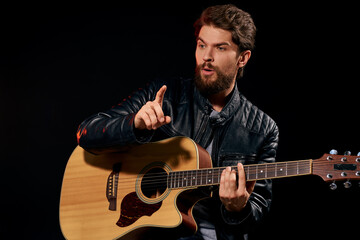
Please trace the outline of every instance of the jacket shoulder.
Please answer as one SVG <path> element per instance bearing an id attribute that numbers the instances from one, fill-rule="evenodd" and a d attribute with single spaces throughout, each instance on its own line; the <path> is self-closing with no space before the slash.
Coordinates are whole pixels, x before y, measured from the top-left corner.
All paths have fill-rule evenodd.
<path id="1" fill-rule="evenodd" d="M 256 106 L 249 101 L 246 97 L 241 94 L 240 95 L 240 106 L 241 118 L 240 116 L 241 125 L 251 131 L 262 135 L 266 135 L 270 132 L 275 131 L 277 131 L 277 126 L 275 121 L 268 115 L 261 110 Z"/>

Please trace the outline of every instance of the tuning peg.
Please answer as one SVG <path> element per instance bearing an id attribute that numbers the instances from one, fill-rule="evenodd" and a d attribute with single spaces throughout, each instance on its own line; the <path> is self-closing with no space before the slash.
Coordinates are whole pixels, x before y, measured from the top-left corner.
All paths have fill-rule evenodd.
<path id="1" fill-rule="evenodd" d="M 329 153 L 333 155 L 337 155 L 338 153 L 338 151 L 334 149 L 332 149 Z"/>
<path id="2" fill-rule="evenodd" d="M 336 190 L 337 188 L 337 186 L 335 182 L 334 182 L 330 184 L 329 187 L 331 190 Z"/>
<path id="3" fill-rule="evenodd" d="M 348 179 L 345 183 L 344 181 L 344 187 L 348 189 L 349 188 L 353 185 L 351 183 Z"/>
<path id="4" fill-rule="evenodd" d="M 345 151 L 344 155 L 351 155 L 351 151 Z"/>

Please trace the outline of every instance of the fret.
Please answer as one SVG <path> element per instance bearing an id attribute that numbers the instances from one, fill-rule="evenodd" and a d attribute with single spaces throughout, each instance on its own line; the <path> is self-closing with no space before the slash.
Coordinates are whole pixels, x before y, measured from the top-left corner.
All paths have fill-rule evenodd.
<path id="1" fill-rule="evenodd" d="M 172 181 L 171 179 L 172 182 L 171 184 L 173 189 L 174 188 L 176 187 L 175 182 L 176 184 L 176 172 L 172 172 Z"/>
<path id="2" fill-rule="evenodd" d="M 195 186 L 196 184 L 196 175 L 197 171 L 191 171 L 191 186 Z"/>
<path id="3" fill-rule="evenodd" d="M 212 179 L 212 170 L 210 169 L 208 170 L 207 171 L 207 179 L 206 184 L 209 185 L 207 184 L 212 184 L 213 180 Z"/>
<path id="4" fill-rule="evenodd" d="M 257 168 L 257 179 L 262 179 L 266 178 L 266 170 L 267 172 L 266 167 L 268 165 L 258 165 Z"/>
<path id="5" fill-rule="evenodd" d="M 175 188 L 175 176 L 176 172 L 171 172 L 170 175 L 171 176 L 170 180 L 170 184 L 171 188 Z"/>
<path id="6" fill-rule="evenodd" d="M 246 174 L 246 178 L 248 181 L 249 177 L 249 170 L 250 166 L 245 166 L 244 170 L 245 168 L 246 170 L 245 169 Z"/>
<path id="7" fill-rule="evenodd" d="M 184 171 L 183 178 L 183 187 L 187 187 L 187 184 L 188 180 L 187 182 L 188 176 L 188 171 Z"/>
<path id="8" fill-rule="evenodd" d="M 256 165 L 255 172 L 255 177 L 256 175 L 255 179 L 259 179 L 258 174 L 258 165 Z"/>
<path id="9" fill-rule="evenodd" d="M 170 172 L 169 177 L 168 187 L 169 185 L 170 187 L 171 188 L 175 187 L 173 185 L 173 178 L 174 172 Z M 169 183 L 170 181 L 170 185 Z"/>
<path id="10" fill-rule="evenodd" d="M 186 171 L 186 185 L 187 187 L 191 186 L 191 171 Z"/>
<path id="11" fill-rule="evenodd" d="M 171 186 L 172 180 L 171 182 L 172 175 L 172 171 L 171 173 L 170 171 L 169 176 L 167 180 L 167 188 L 172 188 L 172 184 Z"/>
<path id="12" fill-rule="evenodd" d="M 177 177 L 176 184 L 177 182 L 177 188 L 183 187 L 181 185 L 181 178 L 182 172 L 178 172 Z"/>
<path id="13" fill-rule="evenodd" d="M 183 187 L 183 183 L 182 178 L 183 180 L 184 172 L 182 171 L 178 173 L 180 173 L 179 176 L 179 180 L 178 178 L 179 182 L 179 187 L 182 188 Z"/>
<path id="14" fill-rule="evenodd" d="M 218 167 L 217 172 L 216 177 L 217 175 L 216 182 L 215 183 L 219 184 L 220 182 L 221 176 L 223 169 L 219 168 Z"/>
<path id="15" fill-rule="evenodd" d="M 276 176 L 278 177 L 282 177 L 286 176 L 286 164 L 284 163 L 277 163 L 276 166 L 277 164 L 277 169 Z"/>
<path id="16" fill-rule="evenodd" d="M 202 185 L 202 172 L 200 169 L 198 172 L 197 185 L 199 185 L 197 186 Z"/>
<path id="17" fill-rule="evenodd" d="M 252 164 L 251 167 L 249 164 L 248 169 L 248 176 L 247 180 L 255 180 L 256 178 L 256 174 L 257 176 L 256 171 L 256 166 L 255 168 Z"/>
<path id="18" fill-rule="evenodd" d="M 290 162 L 287 165 L 287 176 L 294 176 L 298 174 L 297 171 L 298 173 L 298 163 L 292 162 L 294 163 Z"/>
<path id="19" fill-rule="evenodd" d="M 180 188 L 184 187 L 184 180 L 183 182 L 184 176 L 184 171 L 181 171 L 180 173 L 179 182 Z"/>
<path id="20" fill-rule="evenodd" d="M 200 185 L 204 185 L 205 183 L 206 177 L 205 173 L 207 172 L 203 170 L 200 170 L 201 175 L 200 180 Z"/>
<path id="21" fill-rule="evenodd" d="M 268 165 L 265 165 L 265 178 L 267 178 L 268 169 L 267 168 Z"/>
<path id="22" fill-rule="evenodd" d="M 175 176 L 175 187 L 178 188 L 180 187 L 179 178 L 181 172 L 178 172 Z"/>
<path id="23" fill-rule="evenodd" d="M 266 178 L 276 178 L 277 176 L 277 164 L 267 164 L 266 167 Z"/>
<path id="24" fill-rule="evenodd" d="M 308 161 L 302 161 L 300 162 L 299 171 L 299 175 L 311 174 L 311 160 L 306 160 Z"/>
<path id="25" fill-rule="evenodd" d="M 299 162 L 297 162 L 297 174 L 299 174 Z"/>

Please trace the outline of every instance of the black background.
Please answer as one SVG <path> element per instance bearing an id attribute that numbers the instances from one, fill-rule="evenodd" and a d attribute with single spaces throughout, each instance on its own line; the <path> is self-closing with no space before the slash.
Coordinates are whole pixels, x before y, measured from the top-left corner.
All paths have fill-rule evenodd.
<path id="1" fill-rule="evenodd" d="M 75 134 L 79 123 L 91 114 L 108 109 L 155 77 L 193 76 L 195 62 L 194 57 L 195 43 L 192 25 L 204 8 L 223 1 L 163 2 L 159 4 L 152 2 L 110 5 L 102 4 L 87 5 L 58 3 L 30 5 L 14 4 L 0 6 L 1 45 L 0 50 L 0 106 L 1 192 L 0 238 L 19 239 L 63 239 L 58 220 L 58 209 L 62 177 L 68 157 L 76 146 Z M 245 77 L 239 81 L 240 92 L 276 120 L 280 129 L 280 143 L 277 161 L 317 158 L 334 147 L 341 153 L 349 149 L 354 155 L 360 150 L 358 92 L 359 17 L 356 2 L 349 4 L 344 1 L 332 1 L 323 4 L 310 1 L 236 1 L 236 5 L 252 14 L 258 30 L 255 50 L 245 70 Z M 259 237 L 270 239 L 301 239 L 305 238 L 346 239 L 357 236 L 358 228 L 360 189 L 354 180 L 352 189 L 345 189 L 340 182 L 336 191 L 330 191 L 327 184 L 314 175 L 302 177 L 274 180 L 274 194 L 272 211 L 262 228 L 258 230 Z"/>

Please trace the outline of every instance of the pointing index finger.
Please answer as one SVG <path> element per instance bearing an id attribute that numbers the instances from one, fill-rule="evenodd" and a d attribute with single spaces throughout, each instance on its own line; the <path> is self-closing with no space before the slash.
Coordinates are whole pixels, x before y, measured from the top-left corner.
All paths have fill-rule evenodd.
<path id="1" fill-rule="evenodd" d="M 156 95 L 156 97 L 154 101 L 157 102 L 162 108 L 162 105 L 164 97 L 167 87 L 166 85 L 163 85 L 159 90 Z"/>

